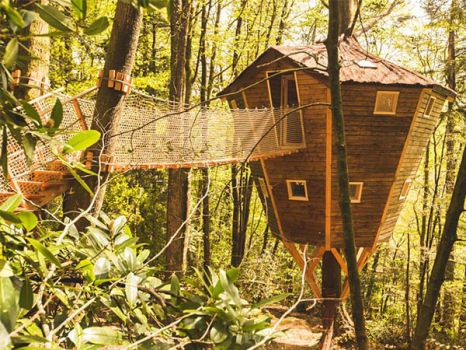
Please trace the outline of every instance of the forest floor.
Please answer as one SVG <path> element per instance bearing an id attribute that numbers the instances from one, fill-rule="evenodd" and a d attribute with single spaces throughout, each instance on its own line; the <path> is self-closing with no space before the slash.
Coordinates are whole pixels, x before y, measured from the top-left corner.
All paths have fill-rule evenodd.
<path id="1" fill-rule="evenodd" d="M 266 348 L 269 350 L 309 350 L 320 349 L 319 344 L 323 331 L 321 323 L 321 319 L 318 311 L 314 309 L 307 312 L 292 312 L 286 317 L 282 321 L 277 328 L 277 332 L 283 332 Z M 283 306 L 274 306 L 266 309 L 273 317 L 273 323 L 277 322 L 282 315 L 288 310 Z M 334 339 L 335 343 L 332 348 L 334 350 L 346 350 L 355 349 L 351 341 L 347 341 L 348 345 L 337 345 L 345 338 L 345 334 L 341 334 Z M 385 348 L 373 345 L 374 350 Z"/>

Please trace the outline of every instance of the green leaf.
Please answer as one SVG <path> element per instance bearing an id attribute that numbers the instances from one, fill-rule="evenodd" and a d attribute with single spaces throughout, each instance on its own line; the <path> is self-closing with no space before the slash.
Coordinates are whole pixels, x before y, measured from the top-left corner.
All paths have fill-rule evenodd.
<path id="1" fill-rule="evenodd" d="M 178 277 L 175 275 L 177 274 L 173 274 L 171 278 L 170 290 L 174 295 L 179 296 L 181 288 L 180 287 L 180 283 Z"/>
<path id="2" fill-rule="evenodd" d="M 5 48 L 5 51 L 2 60 L 3 63 L 7 69 L 13 69 L 16 63 L 18 57 L 19 47 L 18 41 L 16 38 L 12 38 L 8 43 Z"/>
<path id="3" fill-rule="evenodd" d="M 105 257 L 101 257 L 96 261 L 94 265 L 93 272 L 96 278 L 99 279 L 106 278 L 108 275 L 111 269 L 111 265 L 109 261 Z"/>
<path id="4" fill-rule="evenodd" d="M 22 143 L 24 152 L 27 158 L 28 163 L 31 164 L 34 159 L 34 152 L 37 141 L 37 140 L 32 134 L 28 133 L 27 133 L 23 135 Z"/>
<path id="5" fill-rule="evenodd" d="M 277 303 L 285 299 L 289 296 L 290 296 L 290 293 L 282 293 L 260 301 L 256 303 L 251 307 L 256 308 L 261 308 L 265 306 L 270 304 Z"/>
<path id="6" fill-rule="evenodd" d="M 118 216 L 112 223 L 111 226 L 111 230 L 112 236 L 116 236 L 122 229 L 125 225 L 127 221 L 126 217 L 122 216 Z"/>
<path id="7" fill-rule="evenodd" d="M 157 8 L 160 9 L 167 7 L 168 3 L 168 0 L 150 0 L 150 3 Z"/>
<path id="8" fill-rule="evenodd" d="M 109 25 L 109 21 L 107 17 L 103 16 L 94 21 L 91 25 L 84 29 L 84 34 L 92 36 L 92 35 L 96 35 L 99 34 L 105 30 Z"/>
<path id="9" fill-rule="evenodd" d="M 68 21 L 68 17 L 61 12 L 56 8 L 48 5 L 40 5 L 36 4 L 36 9 L 42 19 L 46 22 L 51 26 L 60 31 L 65 32 L 72 32 L 73 30 L 69 25 Z"/>
<path id="10" fill-rule="evenodd" d="M 55 265 L 61 268 L 61 264 L 59 260 L 54 256 L 54 254 L 38 241 L 32 238 L 26 238 L 28 241 L 35 249 L 38 252 L 42 255 L 49 261 Z"/>
<path id="11" fill-rule="evenodd" d="M 8 141 L 7 128 L 3 126 L 2 139 L 1 156 L 1 161 L 3 174 L 5 178 L 8 176 L 8 149 L 7 151 Z"/>
<path id="12" fill-rule="evenodd" d="M 140 279 L 137 275 L 135 275 L 131 272 L 127 275 L 125 287 L 125 292 L 128 303 L 132 309 L 135 305 L 137 301 L 138 297 L 138 286 Z"/>
<path id="13" fill-rule="evenodd" d="M 221 343 L 226 340 L 228 336 L 228 332 L 226 332 L 224 328 L 218 323 L 214 323 L 210 331 L 210 338 L 213 342 L 217 344 Z"/>
<path id="14" fill-rule="evenodd" d="M 10 212 L 6 211 L 0 210 L 0 217 L 6 221 L 15 224 L 21 224 L 21 221 L 18 216 Z"/>
<path id="15" fill-rule="evenodd" d="M 47 343 L 48 341 L 46 338 L 34 335 L 19 335 L 21 336 L 16 336 L 12 338 L 15 343 Z"/>
<path id="16" fill-rule="evenodd" d="M 226 274 L 230 282 L 235 284 L 238 279 L 240 274 L 240 270 L 237 268 L 230 268 L 226 273 Z"/>
<path id="17" fill-rule="evenodd" d="M 24 111 L 29 118 L 38 126 L 42 126 L 42 121 L 40 116 L 36 109 L 26 101 L 21 101 L 21 104 Z"/>
<path id="18" fill-rule="evenodd" d="M 75 12 L 79 19 L 85 19 L 87 15 L 87 0 L 71 0 L 71 4 Z"/>
<path id="19" fill-rule="evenodd" d="M 21 288 L 19 300 L 19 306 L 28 311 L 32 308 L 34 299 L 33 296 L 34 296 L 33 292 L 32 287 L 28 279 L 26 279 L 23 284 Z"/>
<path id="20" fill-rule="evenodd" d="M 2 10 L 6 11 L 6 14 L 10 22 L 10 26 L 12 24 L 22 29 L 25 25 L 23 18 L 20 13 L 15 7 L 9 6 L 5 6 Z"/>
<path id="21" fill-rule="evenodd" d="M 72 152 L 86 149 L 96 143 L 100 138 L 100 132 L 93 130 L 85 130 L 87 131 L 82 131 L 78 133 L 70 139 L 67 142 L 64 147 L 63 153 L 67 154 Z"/>
<path id="22" fill-rule="evenodd" d="M 37 226 L 38 220 L 36 216 L 31 212 L 27 211 L 23 211 L 17 214 L 17 215 L 19 219 L 20 219 L 23 226 L 27 231 L 31 231 L 33 229 Z"/>
<path id="23" fill-rule="evenodd" d="M 82 337 L 83 341 L 99 345 L 117 345 L 121 343 L 122 337 L 120 333 L 114 328 L 110 327 L 90 327 L 83 330 Z"/>
<path id="24" fill-rule="evenodd" d="M 69 167 L 66 163 L 66 166 L 68 170 L 70 173 L 81 186 L 92 196 L 94 195 L 93 191 L 91 189 L 78 173 L 70 166 Z"/>
<path id="25" fill-rule="evenodd" d="M 18 208 L 18 207 L 21 203 L 23 199 L 22 195 L 16 194 L 7 199 L 5 202 L 0 205 L 0 210 L 11 212 L 12 212 Z"/>
<path id="26" fill-rule="evenodd" d="M 1 321 L 0 324 L 0 349 L 4 349 L 6 350 L 11 349 L 12 344 L 11 343 L 11 339 L 9 333 Z"/>
<path id="27" fill-rule="evenodd" d="M 10 278 L 8 277 L 0 277 L 0 321 L 9 333 L 14 329 L 16 323 L 16 319 L 18 311 L 17 300 L 17 293 Z"/>
<path id="28" fill-rule="evenodd" d="M 49 119 L 53 121 L 53 125 L 51 127 L 52 132 L 56 131 L 58 129 L 62 122 L 63 118 L 63 107 L 61 101 L 57 99 L 54 106 Z"/>

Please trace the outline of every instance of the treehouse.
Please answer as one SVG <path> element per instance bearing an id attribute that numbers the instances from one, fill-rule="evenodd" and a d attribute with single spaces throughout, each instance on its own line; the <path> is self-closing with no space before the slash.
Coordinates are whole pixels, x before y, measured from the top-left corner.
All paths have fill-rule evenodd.
<path id="1" fill-rule="evenodd" d="M 313 46 L 274 46 L 267 49 L 230 84 L 218 95 L 225 95 L 232 108 L 270 108 L 274 110 L 274 121 L 269 121 L 277 126 L 266 138 L 273 138 L 284 150 L 288 147 L 300 150 L 291 154 L 252 162 L 251 167 L 262 202 L 267 214 L 270 229 L 286 241 L 317 246 L 314 255 L 321 256 L 324 251 L 336 251 L 343 246 L 342 221 L 340 214 L 335 143 L 332 133 L 331 102 L 328 84 L 326 48 L 323 43 Z M 359 257 L 361 266 L 376 246 L 390 237 L 430 137 L 437 123 L 445 101 L 454 96 L 453 92 L 424 77 L 365 51 L 353 37 L 340 43 L 341 83 L 347 145 L 351 200 L 357 247 L 361 248 Z"/>

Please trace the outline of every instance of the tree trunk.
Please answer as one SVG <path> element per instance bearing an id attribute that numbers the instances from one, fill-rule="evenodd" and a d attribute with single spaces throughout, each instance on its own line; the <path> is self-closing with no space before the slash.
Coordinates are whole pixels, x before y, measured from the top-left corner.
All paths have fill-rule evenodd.
<path id="1" fill-rule="evenodd" d="M 323 299 L 322 310 L 322 317 L 323 333 L 321 341 L 321 349 L 331 349 L 331 346 L 337 314 L 337 311 L 339 303 L 338 298 L 341 293 L 341 268 L 331 251 L 326 251 L 322 258 L 322 295 Z"/>
<path id="2" fill-rule="evenodd" d="M 338 182 L 339 186 L 339 202 L 343 224 L 344 250 L 348 268 L 348 276 L 352 309 L 352 314 L 355 327 L 356 339 L 359 349 L 364 350 L 369 349 L 369 345 L 365 327 L 364 312 L 364 308 L 361 291 L 361 286 L 357 263 L 355 241 L 349 192 L 349 184 L 344 119 L 342 107 L 342 102 L 340 80 L 340 70 L 338 49 L 340 28 L 339 24 L 340 14 L 340 7 L 341 1 L 335 0 L 329 0 L 329 23 L 328 36 L 325 43 L 327 49 L 329 82 L 331 95 L 334 132 L 336 139 L 335 149 L 337 153 Z"/>
<path id="3" fill-rule="evenodd" d="M 21 79 L 21 85 L 14 91 L 17 98 L 29 100 L 38 97 L 41 93 L 40 86 L 42 82 L 47 83 L 50 63 L 50 37 L 45 35 L 49 30 L 49 25 L 38 16 L 36 17 L 29 26 L 23 30 L 21 34 L 27 36 L 27 40 L 23 43 L 24 47 L 20 45 L 19 55 L 31 58 L 25 62 L 23 67 L 20 67 L 21 71 L 21 76 L 31 78 L 31 80 Z M 18 4 L 29 10 L 36 4 L 28 0 L 20 0 Z M 35 3 L 48 4 L 47 0 L 42 0 Z"/>
<path id="4" fill-rule="evenodd" d="M 411 350 L 420 350 L 424 349 L 426 340 L 428 335 L 441 287 L 445 277 L 445 273 L 450 255 L 457 238 L 457 231 L 459 219 L 464 209 L 464 205 L 466 194 L 466 149 L 464 149 L 462 159 L 446 217 L 440 242 L 438 246 L 436 255 L 431 274 L 427 285 L 426 294 L 420 312 L 413 339 Z"/>
<path id="5" fill-rule="evenodd" d="M 189 206 L 189 169 L 169 169 L 168 174 L 167 217 L 167 229 L 166 236 L 167 242 L 173 239 L 173 241 L 166 250 L 166 268 L 169 273 L 175 272 L 179 274 L 183 273 L 186 268 L 187 247 L 189 242 L 189 226 L 187 221 Z M 186 51 L 189 20 L 187 17 L 189 16 L 191 4 L 189 0 L 175 0 L 169 2 L 171 16 L 170 17 L 171 56 L 170 69 L 169 96 L 170 101 L 180 103 L 183 99 L 183 94 L 185 83 L 185 77 Z M 183 119 L 176 122 L 184 123 Z"/>
<path id="6" fill-rule="evenodd" d="M 446 131 L 446 159 L 445 187 L 447 199 L 453 191 L 455 179 L 454 174 L 457 164 L 457 160 L 455 151 L 456 145 L 454 132 L 456 127 L 456 116 L 453 110 L 454 102 L 450 101 L 448 105 Z M 450 7 L 450 29 L 448 37 L 448 41 L 447 54 L 448 54 L 446 72 L 447 84 L 452 90 L 456 90 L 456 50 L 455 43 L 456 39 L 455 24 L 457 10 L 457 1 L 453 0 Z M 454 291 L 450 288 L 444 288 L 443 307 L 442 312 L 442 327 L 444 332 L 447 332 L 453 328 L 455 313 L 455 302 Z M 455 265 L 454 252 L 452 252 L 451 257 L 448 262 L 445 276 L 447 282 L 453 283 L 455 278 Z"/>
<path id="7" fill-rule="evenodd" d="M 143 15 L 141 10 L 125 1 L 121 0 L 117 2 L 113 26 L 104 67 L 104 77 L 108 77 L 110 69 L 130 75 L 134 64 Z M 113 155 L 115 146 L 114 138 L 109 137 L 117 132 L 121 115 L 125 94 L 108 87 L 104 80 L 102 85 L 97 94 L 95 109 L 91 128 L 102 132 L 102 138 L 92 149 L 94 157 L 93 169 L 98 171 L 97 158 L 100 152 L 106 155 Z M 88 207 L 91 199 L 89 194 L 77 183 L 72 186 L 71 191 L 64 197 L 63 210 L 66 215 L 75 215 L 80 210 Z M 98 213 L 101 209 L 105 192 L 105 185 L 96 194 L 97 196 L 93 212 Z M 97 177 L 89 177 L 87 181 L 90 188 L 96 190 L 97 182 Z M 104 172 L 99 183 L 104 184 L 107 180 L 109 174 Z"/>

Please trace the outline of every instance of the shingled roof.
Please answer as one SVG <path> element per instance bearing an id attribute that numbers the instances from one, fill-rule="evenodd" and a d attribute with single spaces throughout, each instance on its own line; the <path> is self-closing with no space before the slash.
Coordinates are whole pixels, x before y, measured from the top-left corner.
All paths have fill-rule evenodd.
<path id="1" fill-rule="evenodd" d="M 437 87 L 445 91 L 446 94 L 456 94 L 452 90 L 442 87 L 436 82 L 416 72 L 409 70 L 387 60 L 371 54 L 364 50 L 355 38 L 353 37 L 342 40 L 339 46 L 339 51 L 341 67 L 340 74 L 340 81 L 344 83 L 348 82 L 361 83 L 372 83 L 390 85 L 413 85 L 427 87 Z M 224 89 L 221 93 L 227 93 L 235 82 L 245 75 L 257 66 L 258 60 L 269 52 L 274 51 L 288 58 L 299 67 L 308 67 L 309 71 L 328 79 L 328 73 L 326 72 L 327 62 L 327 53 L 325 45 L 322 42 L 316 45 L 306 46 L 274 46 L 270 47 L 239 75 L 236 80 Z"/>

